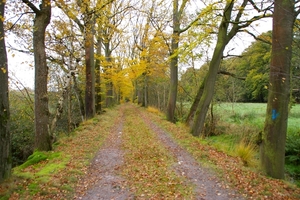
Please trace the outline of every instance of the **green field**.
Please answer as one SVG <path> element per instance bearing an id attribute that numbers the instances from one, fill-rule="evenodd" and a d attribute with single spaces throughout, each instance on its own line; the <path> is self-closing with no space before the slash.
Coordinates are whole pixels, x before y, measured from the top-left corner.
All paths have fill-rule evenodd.
<path id="1" fill-rule="evenodd" d="M 263 128 L 265 117 L 267 103 L 221 103 L 214 105 L 214 112 L 219 116 L 221 121 L 238 124 L 245 124 L 252 125 L 262 130 Z M 293 133 L 291 134 L 296 134 L 300 132 L 300 104 L 295 104 L 290 111 L 288 121 L 288 134 Z"/>

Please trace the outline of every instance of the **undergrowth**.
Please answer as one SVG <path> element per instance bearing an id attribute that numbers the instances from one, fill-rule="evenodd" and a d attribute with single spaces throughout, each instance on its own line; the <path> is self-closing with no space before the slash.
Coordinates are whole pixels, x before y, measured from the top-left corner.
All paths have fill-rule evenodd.
<path id="1" fill-rule="evenodd" d="M 81 125 L 73 132 L 68 136 L 61 137 L 53 146 L 54 150 L 51 152 L 43 152 L 35 151 L 24 164 L 14 168 L 11 178 L 0 185 L 0 200 L 11 199 L 73 199 L 74 192 L 79 178 L 86 173 L 88 165 L 106 138 L 114 124 L 115 119 L 118 118 L 118 109 L 110 110 L 104 115 L 98 116 L 85 122 Z"/>

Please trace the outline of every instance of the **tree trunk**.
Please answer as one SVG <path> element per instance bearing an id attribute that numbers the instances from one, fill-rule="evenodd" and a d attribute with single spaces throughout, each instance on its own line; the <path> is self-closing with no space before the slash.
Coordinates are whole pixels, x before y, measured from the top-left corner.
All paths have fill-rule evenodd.
<path id="1" fill-rule="evenodd" d="M 233 1 L 228 1 L 224 9 L 223 18 L 222 16 L 222 21 L 219 27 L 218 36 L 217 42 L 214 51 L 213 56 L 209 65 L 209 70 L 204 81 L 204 85 L 203 92 L 196 111 L 192 127 L 191 132 L 193 136 L 200 136 L 203 128 L 207 112 L 210 104 L 213 97 L 216 79 L 223 54 L 224 49 L 232 37 L 238 32 L 238 28 L 236 23 L 228 34 L 228 28 L 229 24 L 228 19 L 230 19 L 234 3 Z M 245 3 L 248 1 L 246 0 L 243 2 Z M 199 90 L 201 93 L 201 88 Z"/>
<path id="2" fill-rule="evenodd" d="M 8 73 L 7 56 L 5 43 L 4 36 L 4 30 L 3 19 L 0 22 L 0 183 L 5 179 L 9 177 L 11 173 L 12 162 L 11 155 L 11 137 L 9 129 L 9 119 L 10 115 L 9 108 Z M 0 1 L 0 17 L 4 18 L 5 1 Z"/>
<path id="3" fill-rule="evenodd" d="M 260 152 L 262 169 L 271 177 L 275 178 L 284 179 L 285 148 L 286 136 L 287 130 L 288 110 L 290 86 L 290 71 L 292 48 L 293 30 L 293 26 L 296 15 L 294 9 L 294 1 L 284 0 L 275 0 L 274 8 L 273 21 L 272 48 L 270 72 L 270 83 L 269 88 L 267 109 L 265 123 Z"/>
<path id="4" fill-rule="evenodd" d="M 111 80 L 112 72 L 112 63 L 110 46 L 109 42 L 105 42 L 104 44 L 105 50 L 105 57 L 108 67 L 107 65 L 105 70 L 106 78 L 106 107 L 112 107 L 114 103 L 113 100 L 114 100 L 113 87 L 112 78 Z"/>
<path id="5" fill-rule="evenodd" d="M 200 136 L 204 125 L 204 123 L 208 109 L 214 93 L 214 88 L 218 71 L 223 53 L 224 50 L 226 45 L 225 41 L 220 41 L 218 40 L 210 65 L 208 73 L 205 80 L 204 87 L 203 89 L 201 98 L 196 111 L 191 131 L 193 136 Z"/>
<path id="6" fill-rule="evenodd" d="M 144 93 L 143 96 L 143 107 L 147 108 L 148 106 L 148 100 L 149 102 L 148 97 L 148 78 L 147 71 L 144 76 L 143 74 L 144 79 L 144 83 L 143 92 Z"/>
<path id="7" fill-rule="evenodd" d="M 86 16 L 85 33 L 85 53 L 86 73 L 86 80 L 85 101 L 85 115 L 86 119 L 89 119 L 94 117 L 95 113 L 95 76 L 94 55 L 94 41 L 93 20 L 88 18 L 92 17 L 88 15 Z"/>
<path id="8" fill-rule="evenodd" d="M 72 73 L 75 73 L 72 71 L 70 71 L 66 76 L 64 81 L 62 94 L 58 101 L 56 109 L 56 113 L 53 119 L 52 120 L 49 130 L 49 134 L 51 135 L 52 139 L 52 141 L 56 141 L 55 128 L 56 130 L 58 120 L 61 118 L 64 108 L 64 103 L 66 99 L 71 99 L 67 97 L 71 96 L 70 95 L 70 91 L 69 89 L 71 85 Z M 69 120 L 71 118 L 68 118 L 68 122 Z M 70 116 L 70 115 L 71 114 L 67 115 Z M 70 123 L 67 124 L 70 125 Z M 68 102 L 69 104 L 69 101 Z"/>
<path id="9" fill-rule="evenodd" d="M 101 104 L 102 99 L 101 92 L 101 78 L 100 80 L 101 72 L 101 68 L 100 70 L 101 64 L 100 60 L 101 52 L 102 38 L 100 37 L 100 33 L 98 33 L 97 46 L 97 50 L 96 55 L 97 55 L 96 59 L 95 68 L 95 77 L 96 75 L 95 82 L 95 93 L 96 93 L 95 97 L 96 113 L 101 113 L 102 107 L 102 102 Z"/>
<path id="10" fill-rule="evenodd" d="M 46 28 L 50 22 L 51 16 L 51 0 L 43 0 L 40 6 L 40 10 L 36 8 L 34 4 L 27 0 L 22 1 L 27 5 L 34 11 L 35 15 L 33 31 L 33 48 L 34 52 L 35 72 L 35 118 L 34 122 L 35 130 L 35 149 L 42 151 L 48 151 L 52 149 L 51 139 L 48 128 L 49 122 L 48 97 L 47 89 L 48 69 L 46 61 L 45 42 L 45 34 Z"/>
<path id="11" fill-rule="evenodd" d="M 73 126 L 72 121 L 72 96 L 71 87 L 72 89 L 71 83 L 68 88 L 67 100 L 68 112 L 68 136 L 69 134 L 72 130 L 73 127 L 72 124 Z"/>
<path id="12" fill-rule="evenodd" d="M 173 31 L 171 45 L 171 50 L 170 57 L 171 55 L 170 70 L 170 87 L 168 104 L 167 109 L 167 120 L 174 123 L 175 121 L 175 112 L 177 96 L 178 80 L 178 53 L 177 51 L 179 47 L 180 26 L 180 19 L 178 8 L 178 0 L 174 0 L 173 5 Z"/>
<path id="13" fill-rule="evenodd" d="M 194 116 L 200 101 L 201 97 L 203 93 L 204 85 L 206 78 L 207 77 L 205 77 L 202 83 L 199 88 L 195 98 L 191 107 L 188 115 L 186 119 L 186 125 L 188 125 L 191 129 L 193 125 L 193 122 Z"/>

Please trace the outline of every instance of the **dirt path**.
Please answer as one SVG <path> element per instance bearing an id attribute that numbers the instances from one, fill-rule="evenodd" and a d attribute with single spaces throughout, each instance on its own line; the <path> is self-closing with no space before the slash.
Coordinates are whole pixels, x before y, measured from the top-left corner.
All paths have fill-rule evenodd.
<path id="1" fill-rule="evenodd" d="M 104 143 L 104 145 L 97 154 L 92 163 L 88 171 L 88 173 L 80 183 L 77 189 L 77 192 L 74 199 L 91 200 L 109 200 L 113 199 L 115 200 L 132 199 L 133 195 L 129 191 L 124 185 L 124 179 L 118 175 L 118 168 L 122 165 L 123 161 L 123 153 L 121 149 L 123 122 L 123 111 L 121 108 L 119 118 L 117 118 L 115 122 L 115 126 L 110 135 Z"/>
<path id="2" fill-rule="evenodd" d="M 123 111 L 129 109 L 133 112 L 135 112 L 136 117 L 143 119 L 144 123 L 156 134 L 160 141 L 174 158 L 177 162 L 173 164 L 173 169 L 179 176 L 183 176 L 188 182 L 193 184 L 194 186 L 195 199 L 203 200 L 234 199 L 243 199 L 242 197 L 231 190 L 225 184 L 221 182 L 206 169 L 200 166 L 194 158 L 185 150 L 176 143 L 169 135 L 169 134 L 148 118 L 145 113 L 136 108 L 134 105 L 128 104 L 121 107 L 119 117 L 115 122 L 115 126 L 107 140 L 94 159 L 88 173 L 84 179 L 80 181 L 75 198 L 76 199 L 99 199 L 108 200 L 113 199 L 117 200 L 130 199 L 140 199 L 131 193 L 129 188 L 124 184 L 125 180 L 117 174 L 120 174 L 119 169 L 123 162 L 123 157 L 124 153 L 121 147 L 122 141 L 122 132 L 124 121 Z"/>
<path id="3" fill-rule="evenodd" d="M 156 124 L 151 121 L 143 112 L 138 114 L 143 118 L 145 122 L 157 135 L 160 140 L 176 159 L 178 163 L 174 163 L 174 168 L 176 172 L 180 175 L 184 176 L 191 182 L 195 185 L 195 193 L 196 199 L 202 200 L 203 199 L 219 200 L 224 199 L 244 199 L 239 195 L 234 192 L 235 191 L 230 190 L 228 186 L 221 182 L 206 169 L 202 168 L 192 156 L 185 150 L 174 141 L 167 132 L 162 129 Z"/>

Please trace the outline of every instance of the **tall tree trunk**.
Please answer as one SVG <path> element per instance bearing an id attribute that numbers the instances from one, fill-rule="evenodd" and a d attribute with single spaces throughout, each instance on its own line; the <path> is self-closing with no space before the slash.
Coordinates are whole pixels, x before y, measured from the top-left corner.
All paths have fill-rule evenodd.
<path id="1" fill-rule="evenodd" d="M 148 97 L 148 76 L 146 71 L 144 76 L 143 74 L 144 79 L 144 83 L 143 86 L 144 84 L 143 91 L 143 104 L 142 106 L 147 108 L 148 106 L 148 100 L 149 102 Z"/>
<path id="2" fill-rule="evenodd" d="M 72 130 L 72 126 L 73 128 L 72 123 L 72 96 L 71 87 L 72 89 L 71 83 L 68 88 L 67 100 L 68 112 L 68 136 L 69 134 Z"/>
<path id="3" fill-rule="evenodd" d="M 231 1 L 227 1 L 226 5 L 223 12 L 222 20 L 219 27 L 217 42 L 214 51 L 213 56 L 209 65 L 209 70 L 205 78 L 204 82 L 204 86 L 200 101 L 199 101 L 197 110 L 196 110 L 192 127 L 191 131 L 192 135 L 196 136 L 200 136 L 203 128 L 206 116 L 208 109 L 213 97 L 216 78 L 223 55 L 224 50 L 229 41 L 231 40 L 242 27 L 246 27 L 250 24 L 240 26 L 239 23 L 243 13 L 244 9 L 248 2 L 248 0 L 244 0 L 238 13 L 230 30 L 228 30 L 230 22 L 231 16 L 235 1 Z M 201 88 L 199 88 L 199 92 L 201 92 Z M 199 87 L 203 87 L 202 85 Z"/>
<path id="4" fill-rule="evenodd" d="M 207 74 L 202 92 L 201 98 L 196 111 L 195 114 L 191 132 L 192 132 L 192 135 L 197 136 L 201 135 L 201 134 L 204 124 L 207 112 L 214 93 L 214 88 L 218 71 L 224 50 L 226 45 L 226 41 L 222 40 L 221 41 L 218 39 L 216 48 L 215 48 L 214 52 L 209 68 L 208 74 Z M 199 90 L 201 93 L 201 88 Z"/>
<path id="5" fill-rule="evenodd" d="M 11 137 L 9 129 L 9 120 L 10 116 L 9 107 L 8 74 L 8 70 L 7 57 L 5 42 L 4 37 L 5 39 L 3 20 L 1 20 L 0 23 L 0 183 L 5 179 L 9 177 L 11 173 L 12 162 L 11 157 Z M 0 1 L 0 17 L 4 20 L 5 1 Z"/>
<path id="6" fill-rule="evenodd" d="M 170 70 L 170 87 L 168 103 L 167 110 L 167 120 L 171 122 L 175 122 L 175 112 L 177 96 L 178 80 L 178 53 L 177 51 L 179 47 L 180 26 L 180 18 L 178 9 L 178 0 L 174 0 L 173 3 L 173 31 L 171 45 L 171 50 L 170 57 L 171 55 Z"/>
<path id="7" fill-rule="evenodd" d="M 104 44 L 105 50 L 105 57 L 106 61 L 108 64 L 108 66 L 106 66 L 106 71 L 105 69 L 106 77 L 106 107 L 112 107 L 114 103 L 113 85 L 111 77 L 112 75 L 112 65 L 111 60 L 112 62 L 111 55 L 111 51 L 109 42 L 105 42 Z"/>
<path id="8" fill-rule="evenodd" d="M 261 163 L 263 170 L 271 177 L 280 179 L 284 178 L 285 147 L 287 128 L 288 110 L 290 86 L 290 70 L 292 49 L 293 29 L 294 21 L 296 16 L 294 7 L 295 2 L 288 0 L 275 0 L 274 8 L 273 21 L 272 50 L 270 72 L 270 83 L 269 88 L 267 109 L 264 130 L 262 137 L 261 150 L 260 148 Z"/>
<path id="9" fill-rule="evenodd" d="M 201 98 L 203 93 L 205 80 L 206 80 L 206 77 L 205 77 L 202 83 L 199 88 L 195 98 L 191 107 L 188 115 L 185 122 L 186 122 L 186 126 L 187 124 L 191 129 L 193 125 L 193 122 L 194 116 L 199 104 Z"/>
<path id="10" fill-rule="evenodd" d="M 86 119 L 90 119 L 90 118 L 94 117 L 95 113 L 95 75 L 94 54 L 94 28 L 93 21 L 91 16 L 87 14 L 86 16 L 85 33 L 85 54 L 86 74 L 86 78 L 85 99 L 85 115 Z"/>
<path id="11" fill-rule="evenodd" d="M 100 33 L 98 33 L 97 45 L 96 54 L 97 55 L 95 65 L 95 77 L 96 75 L 95 82 L 95 98 L 96 112 L 99 113 L 100 113 L 102 109 L 102 105 L 101 100 L 102 102 L 101 89 L 101 78 L 100 80 L 101 72 L 101 63 L 100 61 L 102 40 Z"/>
<path id="12" fill-rule="evenodd" d="M 46 28 L 50 22 L 51 16 L 51 0 L 43 0 L 40 5 L 40 9 L 36 8 L 34 4 L 27 0 L 21 0 L 34 11 L 35 15 L 33 31 L 33 48 L 34 52 L 35 72 L 35 118 L 34 122 L 35 132 L 35 149 L 42 151 L 48 151 L 52 149 L 51 140 L 48 128 L 49 122 L 48 95 L 47 90 L 48 69 L 46 61 L 45 42 L 45 34 Z"/>
<path id="13" fill-rule="evenodd" d="M 138 88 L 137 92 L 138 100 L 138 104 L 141 104 L 142 106 L 143 102 L 143 97 L 144 93 L 141 91 L 143 91 L 140 87 L 139 85 Z"/>

